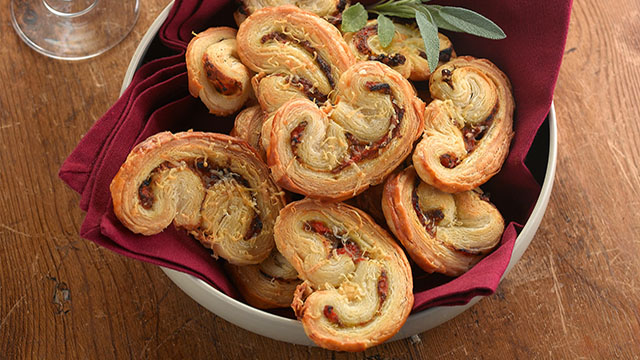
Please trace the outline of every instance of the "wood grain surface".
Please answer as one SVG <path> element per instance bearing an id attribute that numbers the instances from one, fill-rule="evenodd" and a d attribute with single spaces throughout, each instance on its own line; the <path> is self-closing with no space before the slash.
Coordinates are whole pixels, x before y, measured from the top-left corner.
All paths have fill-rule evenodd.
<path id="1" fill-rule="evenodd" d="M 279 342 L 247 332 L 215 316 L 184 294 L 155 266 L 122 257 L 78 237 L 84 214 L 77 206 L 80 197 L 58 179 L 57 170 L 90 126 L 115 102 L 126 67 L 142 35 L 169 0 L 142 0 L 139 22 L 124 42 L 100 57 L 85 62 L 58 62 L 35 53 L 18 38 L 11 26 L 8 0 L 0 0 L 0 247 L 0 359 L 47 358 L 76 359 L 113 358 L 236 359 L 270 358 L 321 359 L 595 358 L 638 358 L 640 353 L 640 119 L 640 4 L 637 0 L 575 1 L 566 53 L 555 96 L 559 133 L 558 173 L 548 210 L 528 251 L 495 293 L 453 320 L 420 335 L 420 341 L 403 340 L 379 346 L 360 354 L 339 353 Z"/>

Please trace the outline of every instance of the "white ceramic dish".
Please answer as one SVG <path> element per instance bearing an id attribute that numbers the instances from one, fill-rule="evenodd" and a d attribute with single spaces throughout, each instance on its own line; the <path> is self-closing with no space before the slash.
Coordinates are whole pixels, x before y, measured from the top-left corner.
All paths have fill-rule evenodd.
<path id="1" fill-rule="evenodd" d="M 196 277 L 170 269 L 162 268 L 166 275 L 189 296 L 213 313 L 232 323 L 249 331 L 277 340 L 303 345 L 316 345 L 305 335 L 301 322 L 275 315 L 252 307 L 229 297 Z M 555 110 L 552 104 L 549 114 L 549 151 L 546 172 L 542 188 L 538 200 L 530 217 L 516 240 L 512 256 L 508 266 L 502 277 L 503 279 L 520 259 L 533 238 L 545 213 L 553 185 L 555 175 L 557 151 L 557 132 Z M 453 318 L 468 309 L 480 300 L 483 296 L 476 296 L 467 305 L 434 307 L 421 312 L 410 315 L 404 326 L 390 341 L 402 339 L 421 333 L 437 326 Z M 131 60 L 123 81 L 121 93 L 125 90 L 132 80 L 134 73 L 141 64 L 150 44 L 168 15 L 173 4 L 171 2 L 156 19 L 143 37 Z"/>

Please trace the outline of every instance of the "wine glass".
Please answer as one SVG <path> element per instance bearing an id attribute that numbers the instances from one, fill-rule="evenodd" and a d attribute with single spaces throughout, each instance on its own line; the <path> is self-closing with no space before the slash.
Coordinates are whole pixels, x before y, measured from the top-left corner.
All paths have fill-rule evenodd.
<path id="1" fill-rule="evenodd" d="M 131 31 L 138 17 L 139 0 L 11 0 L 11 10 L 12 24 L 19 35 L 27 44 L 35 50 L 47 56 L 58 59 L 71 60 L 81 60 L 96 56 L 106 51 L 116 45 Z"/>

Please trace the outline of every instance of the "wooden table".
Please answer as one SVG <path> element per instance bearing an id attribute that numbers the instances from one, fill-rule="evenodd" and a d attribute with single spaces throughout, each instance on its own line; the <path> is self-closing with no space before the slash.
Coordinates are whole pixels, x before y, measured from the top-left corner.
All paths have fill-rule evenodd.
<path id="1" fill-rule="evenodd" d="M 637 0 L 575 1 L 566 53 L 555 96 L 559 131 L 559 156 L 555 186 L 545 218 L 528 251 L 494 294 L 453 320 L 420 336 L 421 342 L 397 341 L 357 354 L 337 353 L 279 342 L 247 332 L 215 316 L 185 295 L 157 267 L 116 255 L 77 236 L 84 214 L 77 206 L 79 197 L 56 177 L 61 164 L 87 130 L 115 102 L 128 61 L 146 29 L 168 0 L 142 0 L 139 22 L 121 45 L 97 58 L 79 63 L 55 61 L 33 52 L 14 33 L 8 15 L 9 0 L 0 1 L 0 227 L 0 359 L 33 358 L 260 358 L 474 358 L 522 358 L 637 357 L 640 352 L 640 175 L 640 5 Z"/>

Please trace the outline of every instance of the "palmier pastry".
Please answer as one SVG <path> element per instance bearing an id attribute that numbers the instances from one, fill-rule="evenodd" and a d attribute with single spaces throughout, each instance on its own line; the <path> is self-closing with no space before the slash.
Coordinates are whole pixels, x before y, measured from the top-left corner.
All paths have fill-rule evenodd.
<path id="1" fill-rule="evenodd" d="M 382 203 L 382 208 L 390 229 L 402 243 L 410 256 L 422 269 L 430 273 L 437 272 L 451 276 L 461 275 L 478 262 L 498 244 L 504 229 L 504 221 L 498 209 L 492 205 L 479 189 L 453 194 L 443 192 L 421 181 L 412 166 L 402 172 L 391 176 L 385 186 Z"/>
<path id="2" fill-rule="evenodd" d="M 263 309 L 280 308 L 288 307 L 291 305 L 296 288 L 302 281 L 298 279 L 296 270 L 289 263 L 275 248 L 269 257 L 261 263 L 257 265 L 237 266 L 228 264 L 226 267 L 236 286 L 249 304 L 255 307 Z"/>
<path id="3" fill-rule="evenodd" d="M 340 33 L 335 27 L 316 15 L 291 5 L 264 8 L 255 12 L 241 24 L 238 33 L 238 54 L 245 65 L 258 74 L 252 80 L 255 93 L 260 104 L 267 113 L 275 111 L 285 102 L 293 98 L 305 98 L 321 103 L 325 102 L 337 83 L 342 73 L 356 61 Z"/>
<path id="4" fill-rule="evenodd" d="M 344 37 L 356 57 L 362 60 L 368 60 L 379 61 L 399 72 L 405 77 L 416 81 L 427 80 L 431 74 L 423 40 L 418 29 L 415 25 L 409 25 L 394 23 L 396 29 L 392 42 L 386 47 L 382 47 L 378 37 L 377 26 L 377 20 L 370 20 L 365 27 L 356 32 L 345 33 Z M 439 66 L 456 57 L 452 43 L 445 35 L 438 33 L 440 43 Z"/>
<path id="5" fill-rule="evenodd" d="M 266 155 L 261 142 L 261 132 L 265 116 L 260 106 L 256 105 L 245 109 L 236 116 L 233 129 L 231 130 L 230 135 L 237 137 L 246 141 L 259 153 L 261 158 L 266 162 Z"/>
<path id="6" fill-rule="evenodd" d="M 281 192 L 269 177 L 269 170 L 259 159 L 257 154 L 246 142 L 226 135 L 200 132 L 188 132 L 173 134 L 164 131 L 149 138 L 135 147 L 131 152 L 113 180 L 110 187 L 115 213 L 122 223 L 133 232 L 145 235 L 152 235 L 160 232 L 172 223 L 176 226 L 187 230 L 217 255 L 236 265 L 256 264 L 262 262 L 273 249 L 273 223 L 284 203 Z"/>
<path id="7" fill-rule="evenodd" d="M 288 4 L 295 5 L 302 9 L 313 13 L 321 17 L 326 19 L 332 23 L 337 23 L 341 18 L 341 14 L 347 4 L 347 0 L 262 0 L 239 0 L 240 5 L 238 9 L 234 14 L 234 18 L 238 26 L 250 15 L 260 9 L 267 7 L 275 7 Z"/>
<path id="8" fill-rule="evenodd" d="M 390 235 L 381 228 L 365 213 L 358 209 L 342 203 L 326 203 L 312 198 L 288 204 L 282 211 L 276 222 L 274 235 L 278 249 L 298 272 L 300 278 L 305 280 L 296 291 L 292 305 L 308 336 L 317 344 L 328 349 L 348 351 L 361 351 L 381 343 L 396 334 L 407 319 L 413 304 L 411 269 L 405 254 Z"/>
<path id="9" fill-rule="evenodd" d="M 414 142 L 422 133 L 424 103 L 417 98 L 411 84 L 397 72 L 378 62 L 360 62 L 347 70 L 340 78 L 335 91 L 336 101 L 334 105 L 328 104 L 320 108 L 312 101 L 305 99 L 292 100 L 283 105 L 275 114 L 270 135 L 268 154 L 268 164 L 277 183 L 288 190 L 316 198 L 340 200 L 355 196 L 369 186 L 378 184 L 410 154 Z"/>
<path id="10" fill-rule="evenodd" d="M 497 67 L 487 60 L 464 56 L 457 58 L 438 68 L 430 78 L 430 91 L 434 100 L 427 107 L 425 113 L 425 132 L 413 155 L 413 163 L 421 179 L 445 192 L 459 192 L 473 189 L 484 183 L 499 171 L 507 156 L 513 134 L 512 127 L 514 107 L 514 101 L 509 80 Z"/>
<path id="11" fill-rule="evenodd" d="M 200 98 L 212 114 L 219 115 L 229 115 L 240 109 L 250 96 L 252 92 L 250 81 L 251 73 L 240 61 L 237 57 L 236 48 L 236 30 L 228 27 L 209 28 L 209 29 L 196 35 L 189 43 L 186 54 L 186 61 L 189 83 L 189 90 L 192 96 Z"/>

